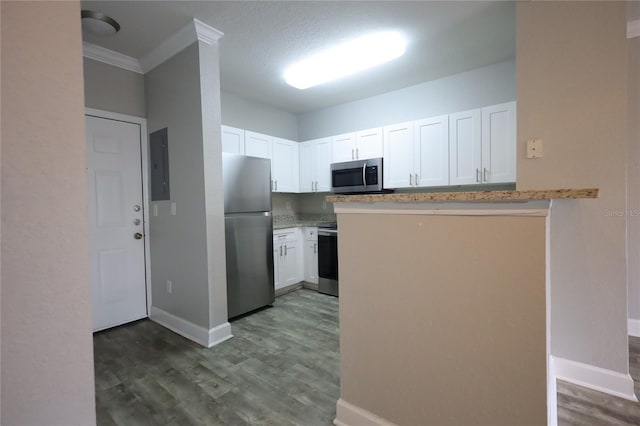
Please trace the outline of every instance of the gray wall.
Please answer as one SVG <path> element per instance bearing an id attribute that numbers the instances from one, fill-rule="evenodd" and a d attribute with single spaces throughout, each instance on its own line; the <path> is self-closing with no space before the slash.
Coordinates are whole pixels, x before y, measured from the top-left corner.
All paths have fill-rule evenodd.
<path id="1" fill-rule="evenodd" d="M 628 127 L 627 182 L 627 210 L 629 214 L 627 218 L 627 233 L 628 255 L 627 263 L 628 281 L 628 316 L 633 319 L 640 320 L 640 120 L 636 119 L 640 116 L 640 67 L 640 36 L 630 40 L 628 44 L 628 59 L 629 63 L 628 78 L 629 88 Z"/>
<path id="2" fill-rule="evenodd" d="M 1 289 L 2 296 L 1 321 L 1 425 L 90 425 L 96 423 L 95 412 L 90 278 L 89 268 L 87 196 L 81 47 L 80 7 L 78 2 L 1 2 L 2 96 L 2 141 L 1 178 L 2 182 Z"/>
<path id="3" fill-rule="evenodd" d="M 301 141 L 359 130 L 460 111 L 508 101 L 516 100 L 515 61 L 508 61 L 420 84 L 381 95 L 299 115 L 298 120 L 298 136 Z"/>
<path id="4" fill-rule="evenodd" d="M 83 58 L 85 90 L 85 106 L 102 110 L 140 117 L 146 117 L 144 86 L 144 79 L 143 75 L 87 58 Z"/>
<path id="5" fill-rule="evenodd" d="M 209 328 L 209 286 L 207 248 L 203 149 L 203 135 L 199 52 L 198 43 L 190 46 L 145 75 L 145 92 L 147 96 L 148 133 L 168 127 L 171 201 L 176 203 L 176 215 L 170 215 L 170 201 L 154 203 L 158 205 L 159 216 L 150 215 L 150 247 L 152 302 L 154 306 L 202 327 Z M 166 288 L 166 280 L 173 281 L 173 292 L 168 295 Z"/>
<path id="6" fill-rule="evenodd" d="M 222 115 L 222 123 L 229 126 L 240 128 L 283 138 L 298 141 L 298 123 L 296 115 L 285 111 L 280 110 L 271 106 L 253 101 L 228 92 L 221 92 Z"/>
<path id="7" fill-rule="evenodd" d="M 227 291 L 224 216 L 224 200 L 222 178 L 220 85 L 219 60 L 219 46 L 217 42 L 211 45 L 199 42 L 201 97 L 203 140 L 202 138 L 204 166 L 204 189 L 206 216 L 207 257 L 208 269 L 209 297 L 209 329 L 228 322 L 227 307 Z"/>
<path id="8" fill-rule="evenodd" d="M 518 2 L 517 9 L 518 151 L 517 156 L 517 189 L 600 187 L 600 197 L 593 200 L 555 200 L 551 212 L 550 254 L 551 326 L 551 355 L 622 373 L 628 373 L 626 242 L 626 188 L 627 126 L 627 66 L 625 2 Z M 544 158 L 526 160 L 526 139 L 541 138 L 544 142 Z"/>

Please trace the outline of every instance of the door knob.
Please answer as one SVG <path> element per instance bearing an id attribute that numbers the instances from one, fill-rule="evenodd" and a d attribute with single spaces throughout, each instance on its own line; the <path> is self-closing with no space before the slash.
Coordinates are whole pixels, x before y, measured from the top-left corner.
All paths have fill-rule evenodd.
<path id="1" fill-rule="evenodd" d="M 143 235 L 140 233 L 135 233 L 134 236 L 135 239 L 142 239 Z"/>

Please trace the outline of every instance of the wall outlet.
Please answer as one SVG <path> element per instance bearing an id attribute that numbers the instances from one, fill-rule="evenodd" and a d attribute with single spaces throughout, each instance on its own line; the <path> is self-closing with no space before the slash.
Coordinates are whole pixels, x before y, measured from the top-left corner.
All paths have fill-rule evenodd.
<path id="1" fill-rule="evenodd" d="M 171 202 L 171 215 L 175 216 L 176 214 L 176 204 L 175 202 Z"/>
<path id="2" fill-rule="evenodd" d="M 172 282 L 171 280 L 167 280 L 166 283 L 167 293 L 171 294 L 172 292 Z"/>
<path id="3" fill-rule="evenodd" d="M 157 217 L 158 215 L 158 206 L 155 202 L 152 206 L 152 213 L 154 217 Z"/>
<path id="4" fill-rule="evenodd" d="M 542 139 L 535 139 L 533 140 L 527 140 L 527 158 L 530 159 L 543 158 L 543 148 Z"/>

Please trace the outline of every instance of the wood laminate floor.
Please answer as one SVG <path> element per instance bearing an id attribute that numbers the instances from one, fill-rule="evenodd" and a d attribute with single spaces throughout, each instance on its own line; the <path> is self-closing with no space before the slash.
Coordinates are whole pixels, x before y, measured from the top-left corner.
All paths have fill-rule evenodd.
<path id="1" fill-rule="evenodd" d="M 330 425 L 335 417 L 336 402 L 339 397 L 339 366 L 338 299 L 307 290 L 299 290 L 277 298 L 273 307 L 232 322 L 233 338 L 213 348 L 206 349 L 148 320 L 144 320 L 95 334 L 94 338 L 97 420 L 99 425 L 294 425 Z"/>
<path id="2" fill-rule="evenodd" d="M 335 416 L 335 405 L 340 393 L 339 378 L 338 299 L 307 290 L 299 290 L 277 298 L 274 306 L 233 322 L 232 327 L 234 338 L 211 349 L 204 348 L 148 320 L 144 320 L 95 334 L 94 338 L 97 420 L 99 425 L 308 425 L 330 425 Z M 578 425 L 640 425 L 640 404 L 558 380 L 558 422 L 559 426 Z M 640 396 L 640 338 L 630 337 L 630 372 L 635 381 L 635 393 Z"/>
<path id="3" fill-rule="evenodd" d="M 640 403 L 627 400 L 558 380 L 558 426 L 578 425 L 582 426 L 601 425 L 640 425 Z M 634 380 L 636 397 L 640 395 L 640 337 L 629 337 L 629 346 L 630 374 Z"/>

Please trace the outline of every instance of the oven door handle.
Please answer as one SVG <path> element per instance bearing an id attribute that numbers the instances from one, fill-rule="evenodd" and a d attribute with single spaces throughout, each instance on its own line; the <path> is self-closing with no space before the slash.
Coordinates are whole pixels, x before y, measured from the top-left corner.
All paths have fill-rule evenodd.
<path id="1" fill-rule="evenodd" d="M 320 230 L 319 228 L 318 232 L 318 236 L 337 236 L 337 230 L 324 229 Z"/>
<path id="2" fill-rule="evenodd" d="M 362 168 L 362 173 L 363 183 L 365 187 L 367 186 L 366 177 L 366 171 L 367 163 L 365 162 Z"/>

